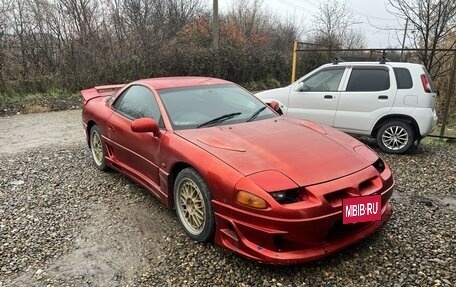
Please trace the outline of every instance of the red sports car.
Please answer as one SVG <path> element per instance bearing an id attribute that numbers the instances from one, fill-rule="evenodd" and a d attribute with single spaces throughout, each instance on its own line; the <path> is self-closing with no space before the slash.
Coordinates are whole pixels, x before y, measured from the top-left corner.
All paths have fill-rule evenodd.
<path id="1" fill-rule="evenodd" d="M 218 244 L 248 258 L 268 263 L 287 264 L 317 260 L 351 245 L 372 233 L 390 218 L 392 212 L 389 200 L 393 190 L 394 182 L 390 169 L 373 151 L 357 140 L 337 130 L 311 122 L 279 116 L 273 109 L 236 84 L 220 79 L 201 77 L 172 77 L 140 80 L 126 85 L 101 86 L 81 91 L 84 100 L 82 117 L 87 139 L 96 167 L 102 170 L 112 168 L 130 177 L 155 195 L 166 206 L 175 209 L 182 227 L 189 237 L 200 242 L 215 240 Z M 369 203 L 345 204 L 346 199 L 361 199 Z M 370 211 L 375 217 L 362 217 Z"/>

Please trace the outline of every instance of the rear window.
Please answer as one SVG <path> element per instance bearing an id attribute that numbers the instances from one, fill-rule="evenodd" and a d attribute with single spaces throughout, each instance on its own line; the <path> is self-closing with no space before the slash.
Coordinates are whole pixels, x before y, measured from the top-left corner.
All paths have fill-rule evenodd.
<path id="1" fill-rule="evenodd" d="M 346 91 L 379 91 L 388 90 L 390 86 L 389 73 L 387 68 L 361 67 L 354 67 L 352 70 Z"/>
<path id="2" fill-rule="evenodd" d="M 413 87 L 413 84 L 411 75 L 408 69 L 404 68 L 393 68 L 395 74 L 397 86 L 398 89 L 409 89 Z"/>

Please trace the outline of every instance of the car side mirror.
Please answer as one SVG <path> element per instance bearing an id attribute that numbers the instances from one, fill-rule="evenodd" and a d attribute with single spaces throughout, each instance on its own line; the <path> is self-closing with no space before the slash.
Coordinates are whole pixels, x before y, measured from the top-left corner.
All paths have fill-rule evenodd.
<path id="1" fill-rule="evenodd" d="M 276 112 L 280 115 L 283 115 L 283 113 L 278 102 L 276 101 L 271 101 L 271 102 L 267 104 Z"/>
<path id="2" fill-rule="evenodd" d="M 155 137 L 159 137 L 161 133 L 157 123 L 154 119 L 148 118 L 141 118 L 134 120 L 131 124 L 131 128 L 133 132 L 142 133 L 152 132 L 154 136 Z"/>

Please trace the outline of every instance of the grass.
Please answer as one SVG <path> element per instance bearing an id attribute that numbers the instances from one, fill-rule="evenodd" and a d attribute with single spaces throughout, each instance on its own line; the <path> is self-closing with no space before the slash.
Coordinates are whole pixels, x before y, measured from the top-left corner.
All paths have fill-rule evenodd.
<path id="1" fill-rule="evenodd" d="M 5 116 L 23 113 L 34 113 L 54 111 L 65 110 L 79 108 L 80 106 L 81 97 L 79 93 L 71 93 L 61 90 L 54 89 L 44 93 L 31 93 L 21 94 L 17 93 L 7 94 L 0 94 L 0 116 Z"/>
<path id="2" fill-rule="evenodd" d="M 424 144 L 436 146 L 451 146 L 456 148 L 456 141 L 447 139 L 443 139 L 428 137 L 424 137 L 426 138 L 422 139 L 421 143 Z"/>
<path id="3" fill-rule="evenodd" d="M 445 131 L 444 135 L 447 136 L 452 137 L 456 137 L 456 119 L 451 119 L 447 125 L 445 127 Z M 434 129 L 432 133 L 432 135 L 440 135 L 441 125 L 442 124 L 438 124 Z"/>
<path id="4" fill-rule="evenodd" d="M 440 146 L 448 145 L 449 144 L 453 146 L 456 146 L 456 140 L 452 139 L 443 138 L 429 137 L 425 137 L 422 141 L 422 143 Z M 444 136 L 456 138 L 456 119 L 451 119 L 449 123 L 446 125 L 445 129 Z M 440 136 L 441 124 L 438 124 L 434 129 L 431 135 Z"/>
<path id="5" fill-rule="evenodd" d="M 65 91 L 57 89 L 54 89 L 44 93 L 28 93 L 24 94 L 16 93 L 7 94 L 3 93 L 0 93 L 0 104 L 13 103 L 21 103 L 26 102 L 37 101 L 57 99 L 69 99 L 81 96 L 77 93 L 69 93 Z"/>
<path id="6" fill-rule="evenodd" d="M 449 144 L 451 144 L 452 146 L 456 146 L 456 140 L 452 139 L 441 138 L 431 137 L 425 137 L 422 141 L 422 143 L 436 145 L 441 146 Z M 445 127 L 444 136 L 449 137 L 456 138 L 456 118 L 452 117 L 454 118 L 450 118 L 448 123 Z M 438 124 L 434 129 L 431 135 L 440 136 L 441 124 Z"/>

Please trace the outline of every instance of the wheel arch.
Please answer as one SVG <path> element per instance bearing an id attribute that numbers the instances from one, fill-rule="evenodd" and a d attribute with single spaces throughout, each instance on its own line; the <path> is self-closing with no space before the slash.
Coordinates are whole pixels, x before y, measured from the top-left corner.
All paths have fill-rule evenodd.
<path id="1" fill-rule="evenodd" d="M 87 127 L 86 132 L 85 130 L 87 136 L 86 137 L 87 143 L 90 149 L 91 146 L 90 145 L 90 132 L 93 126 L 97 125 L 95 121 L 91 120 L 90 119 L 87 123 Z"/>
<path id="2" fill-rule="evenodd" d="M 177 176 L 183 169 L 188 168 L 192 168 L 198 171 L 199 172 L 196 168 L 188 163 L 183 161 L 179 161 L 179 162 L 174 163 L 171 168 L 168 177 L 167 192 L 168 196 L 168 200 L 167 204 L 169 208 L 173 209 L 174 207 L 174 188 L 175 180 Z"/>
<path id="3" fill-rule="evenodd" d="M 420 132 L 419 127 L 417 123 L 413 117 L 407 115 L 399 114 L 394 114 L 390 115 L 387 115 L 379 119 L 372 130 L 371 135 L 372 137 L 376 137 L 378 132 L 382 125 L 386 123 L 386 122 L 395 121 L 402 121 L 409 124 L 412 128 L 415 134 L 415 138 L 420 138 Z"/>

